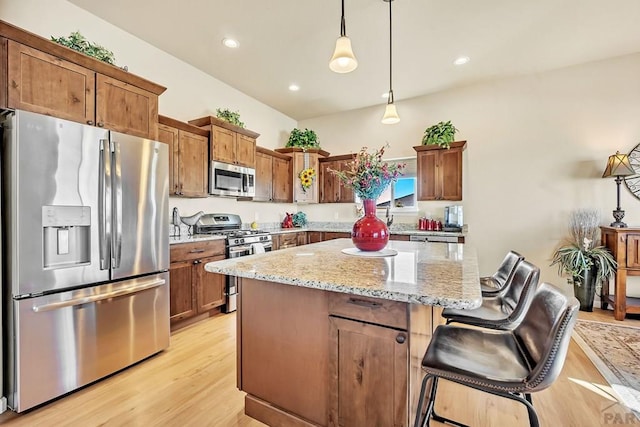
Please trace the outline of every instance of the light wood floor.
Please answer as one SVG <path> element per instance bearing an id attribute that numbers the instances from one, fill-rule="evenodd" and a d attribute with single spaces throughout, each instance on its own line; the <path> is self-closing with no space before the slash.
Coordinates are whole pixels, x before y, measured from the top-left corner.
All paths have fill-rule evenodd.
<path id="1" fill-rule="evenodd" d="M 243 393 L 235 389 L 235 314 L 214 317 L 178 331 L 172 335 L 171 347 L 161 354 L 104 380 L 34 410 L 18 415 L 10 412 L 0 415 L 0 423 L 3 427 L 28 426 L 182 426 L 260 426 L 264 425 L 243 415 Z M 640 425 L 640 421 L 630 418 L 630 422 L 624 423 L 629 411 L 612 401 L 607 383 L 576 344 L 572 342 L 561 377 L 548 389 L 532 396 L 543 427 L 574 426 Z M 528 426 L 526 411 L 522 405 L 441 381 L 436 408 L 441 413 L 473 426 Z M 592 313 L 580 313 L 580 318 L 601 321 L 614 322 L 612 313 L 596 310 Z M 621 324 L 640 327 L 640 320 L 628 319 Z"/>

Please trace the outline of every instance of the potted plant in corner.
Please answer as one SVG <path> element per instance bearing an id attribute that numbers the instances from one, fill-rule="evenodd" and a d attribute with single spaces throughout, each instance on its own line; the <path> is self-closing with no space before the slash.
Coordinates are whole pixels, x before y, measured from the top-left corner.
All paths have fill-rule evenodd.
<path id="1" fill-rule="evenodd" d="M 449 121 L 445 122 L 440 122 L 426 129 L 422 139 L 422 145 L 436 144 L 443 148 L 450 148 L 451 143 L 454 142 L 455 134 L 458 129 Z"/>
<path id="2" fill-rule="evenodd" d="M 577 210 L 571 213 L 569 227 L 570 237 L 567 241 L 554 251 L 551 265 L 558 265 L 558 273 L 569 275 L 567 282 L 573 285 L 576 298 L 580 301 L 580 311 L 592 311 L 595 292 L 603 280 L 608 279 L 614 272 L 617 266 L 612 254 L 606 247 L 599 245 L 599 213 L 595 210 Z"/>

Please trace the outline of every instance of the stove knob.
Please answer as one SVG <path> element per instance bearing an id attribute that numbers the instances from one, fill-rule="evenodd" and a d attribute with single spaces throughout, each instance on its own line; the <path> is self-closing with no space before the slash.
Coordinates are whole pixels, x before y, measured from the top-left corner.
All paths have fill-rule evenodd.
<path id="1" fill-rule="evenodd" d="M 241 244 L 244 244 L 245 243 L 245 239 L 243 238 L 241 239 L 239 239 Z"/>
<path id="2" fill-rule="evenodd" d="M 241 239 L 235 239 L 234 242 L 234 244 L 238 244 L 241 243 L 240 240 Z"/>

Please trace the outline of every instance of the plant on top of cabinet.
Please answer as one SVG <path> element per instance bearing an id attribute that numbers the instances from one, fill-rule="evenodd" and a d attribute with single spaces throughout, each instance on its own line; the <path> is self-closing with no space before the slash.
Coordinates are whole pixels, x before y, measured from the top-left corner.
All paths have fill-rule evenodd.
<path id="1" fill-rule="evenodd" d="M 459 130 L 449 121 L 445 122 L 440 122 L 426 129 L 422 141 L 422 145 L 426 145 L 435 144 L 447 149 L 450 148 L 451 143 L 454 142 L 455 132 Z"/>
<path id="2" fill-rule="evenodd" d="M 113 52 L 98 44 L 89 41 L 78 31 L 70 33 L 69 37 L 62 37 L 56 38 L 51 35 L 51 40 L 62 45 L 112 65 L 115 65 L 115 58 Z"/>
<path id="3" fill-rule="evenodd" d="M 312 130 L 306 128 L 303 130 L 297 129 L 299 128 L 294 128 L 291 133 L 285 147 L 313 148 L 320 148 L 320 144 L 316 133 Z"/>
<path id="4" fill-rule="evenodd" d="M 241 121 L 239 111 L 233 111 L 233 112 L 228 109 L 222 109 L 218 108 L 216 111 L 216 117 L 234 125 L 244 128 L 245 126 L 244 122 Z"/>

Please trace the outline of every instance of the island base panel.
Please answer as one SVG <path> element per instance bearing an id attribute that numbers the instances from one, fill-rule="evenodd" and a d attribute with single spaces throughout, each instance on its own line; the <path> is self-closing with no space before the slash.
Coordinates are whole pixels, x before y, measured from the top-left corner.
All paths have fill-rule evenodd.
<path id="1" fill-rule="evenodd" d="M 255 419 L 271 427 L 316 427 L 320 425 L 311 423 L 292 414 L 284 411 L 262 400 L 250 395 L 245 395 L 245 414 L 250 417 Z"/>

